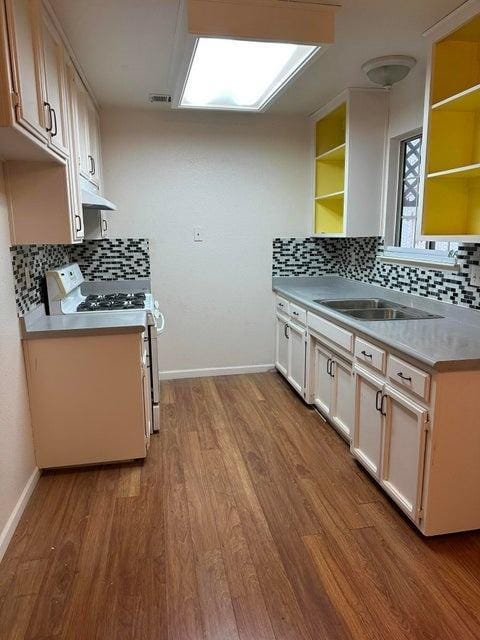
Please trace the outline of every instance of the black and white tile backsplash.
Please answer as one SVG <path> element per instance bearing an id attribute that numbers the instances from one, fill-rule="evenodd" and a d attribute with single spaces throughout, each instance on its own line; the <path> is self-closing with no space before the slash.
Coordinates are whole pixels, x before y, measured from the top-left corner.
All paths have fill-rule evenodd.
<path id="1" fill-rule="evenodd" d="M 88 240 L 80 244 L 71 246 L 70 250 L 71 262 L 78 262 L 86 280 L 135 280 L 150 277 L 149 241 L 145 239 L 105 239 L 101 240 Z"/>
<path id="2" fill-rule="evenodd" d="M 88 240 L 79 245 L 21 245 L 10 247 L 11 254 L 17 310 L 20 317 L 46 299 L 45 272 L 51 268 L 73 262 L 79 262 L 83 274 L 86 280 L 132 280 L 150 278 L 149 240 L 145 239 L 104 239 L 102 240 Z"/>
<path id="3" fill-rule="evenodd" d="M 473 308 L 480 309 L 480 289 L 470 284 L 469 268 L 471 264 L 480 264 L 480 245 L 470 244 L 461 245 L 458 254 L 459 269 L 455 271 L 434 270 L 382 261 L 383 243 L 382 238 L 368 238 L 330 239 L 329 238 L 283 239 L 278 238 L 273 241 L 273 276 L 302 276 L 337 275 L 364 282 L 383 286 L 392 289 Z"/>

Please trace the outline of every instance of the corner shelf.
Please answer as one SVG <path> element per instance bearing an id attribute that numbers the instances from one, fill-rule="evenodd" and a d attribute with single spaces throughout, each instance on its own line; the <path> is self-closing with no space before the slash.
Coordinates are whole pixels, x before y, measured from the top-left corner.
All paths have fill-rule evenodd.
<path id="1" fill-rule="evenodd" d="M 441 111 L 476 111 L 480 110 L 480 83 L 459 93 L 455 94 L 432 105 L 431 109 L 438 112 Z"/>
<path id="2" fill-rule="evenodd" d="M 454 241 L 460 240 L 474 242 L 480 235 L 480 148 L 476 143 L 480 134 L 480 15 L 478 14 L 452 31 L 449 24 L 447 36 L 439 35 L 431 44 L 431 53 L 435 63 L 431 68 L 429 105 L 425 111 L 428 136 L 426 143 L 427 152 L 423 170 L 423 201 L 421 225 L 421 237 L 427 240 L 437 238 Z"/>
<path id="3" fill-rule="evenodd" d="M 317 201 L 338 200 L 343 199 L 344 197 L 344 190 L 340 191 L 327 194 L 320 196 L 316 196 L 315 199 Z"/>
<path id="4" fill-rule="evenodd" d="M 427 175 L 428 179 L 444 178 L 455 179 L 464 179 L 475 178 L 480 177 L 480 163 L 459 167 L 451 168 L 451 169 L 434 172 Z"/>
<path id="5" fill-rule="evenodd" d="M 320 155 L 316 156 L 316 161 L 327 162 L 340 162 L 345 161 L 346 143 L 343 143 L 333 148 L 326 151 Z"/>
<path id="6" fill-rule="evenodd" d="M 380 232 L 383 165 L 388 105 L 388 92 L 382 89 L 369 89 L 351 88 L 346 90 L 312 115 L 313 141 L 312 165 L 313 173 L 313 231 L 316 236 L 335 237 L 379 236 Z"/>

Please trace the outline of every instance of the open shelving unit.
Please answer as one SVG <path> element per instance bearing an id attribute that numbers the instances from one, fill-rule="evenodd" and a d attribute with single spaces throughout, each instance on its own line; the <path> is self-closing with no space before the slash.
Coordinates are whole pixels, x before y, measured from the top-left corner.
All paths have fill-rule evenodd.
<path id="1" fill-rule="evenodd" d="M 315 132 L 316 148 L 315 173 L 315 233 L 322 234 L 342 234 L 344 229 L 344 205 L 345 171 L 346 129 L 346 115 L 347 109 L 346 102 L 342 104 L 316 123 Z"/>
<path id="2" fill-rule="evenodd" d="M 480 14 L 472 18 L 432 44 L 427 117 L 426 161 L 424 166 L 422 223 L 420 228 L 424 239 L 440 238 L 445 239 L 478 241 L 480 237 Z"/>
<path id="3" fill-rule="evenodd" d="M 314 216 L 313 229 L 315 235 L 337 237 L 378 235 L 380 223 L 382 169 L 387 117 L 387 93 L 381 89 L 348 89 L 312 116 L 314 128 L 314 175 L 313 182 Z"/>

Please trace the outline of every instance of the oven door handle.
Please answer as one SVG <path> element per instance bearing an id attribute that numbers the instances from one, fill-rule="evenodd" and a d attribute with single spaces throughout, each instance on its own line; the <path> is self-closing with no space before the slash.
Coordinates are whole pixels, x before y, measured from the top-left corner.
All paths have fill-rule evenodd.
<path id="1" fill-rule="evenodd" d="M 163 313 L 161 313 L 160 311 L 158 312 L 161 323 L 159 327 L 157 325 L 157 334 L 159 334 L 163 332 L 165 327 L 165 319 Z"/>

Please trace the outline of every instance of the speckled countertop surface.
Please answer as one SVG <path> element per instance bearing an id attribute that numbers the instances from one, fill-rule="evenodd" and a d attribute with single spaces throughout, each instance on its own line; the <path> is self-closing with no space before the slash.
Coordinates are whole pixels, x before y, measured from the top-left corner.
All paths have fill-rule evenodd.
<path id="1" fill-rule="evenodd" d="M 43 304 L 38 307 L 21 319 L 22 335 L 24 339 L 32 339 L 49 337 L 54 338 L 69 335 L 119 334 L 124 333 L 138 333 L 147 329 L 147 313 L 143 311 L 135 311 L 104 313 L 81 313 L 68 315 L 46 316 Z"/>
<path id="2" fill-rule="evenodd" d="M 444 371 L 480 369 L 480 312 L 413 295 L 405 294 L 382 287 L 363 283 L 336 276 L 324 276 L 320 277 L 273 277 L 273 290 L 321 316 L 332 320 L 342 326 L 353 330 L 408 356 L 412 359 L 433 369 Z M 344 315 L 314 302 L 315 299 L 358 298 L 377 298 L 379 297 L 444 317 L 436 319 L 386 321 L 364 321 Z"/>

